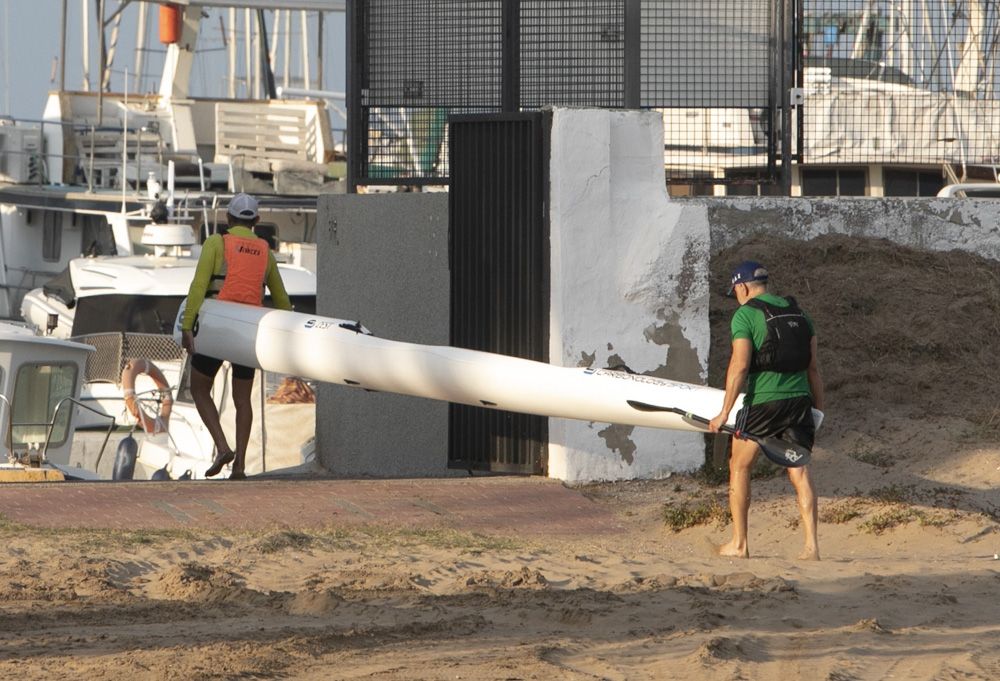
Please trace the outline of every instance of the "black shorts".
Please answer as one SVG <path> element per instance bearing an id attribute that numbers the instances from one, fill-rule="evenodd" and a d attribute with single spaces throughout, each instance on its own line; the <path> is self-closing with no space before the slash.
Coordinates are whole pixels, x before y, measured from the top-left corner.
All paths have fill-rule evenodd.
<path id="1" fill-rule="evenodd" d="M 809 395 L 786 399 L 773 401 L 741 408 L 736 417 L 736 425 L 737 429 L 762 437 L 780 437 L 812 450 L 815 436 L 815 425 L 812 414 L 813 401 Z"/>
<path id="2" fill-rule="evenodd" d="M 191 366 L 203 374 L 211 378 L 215 377 L 221 367 L 223 360 L 196 353 L 191 357 Z M 240 380 L 253 380 L 256 368 L 237 364 L 232 364 L 233 378 Z"/>

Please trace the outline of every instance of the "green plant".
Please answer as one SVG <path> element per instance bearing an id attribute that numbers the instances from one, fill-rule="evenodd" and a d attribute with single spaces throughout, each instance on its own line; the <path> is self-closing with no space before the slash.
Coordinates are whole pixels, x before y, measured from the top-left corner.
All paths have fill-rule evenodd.
<path id="1" fill-rule="evenodd" d="M 891 468 L 896 462 L 896 457 L 887 452 L 875 449 L 857 449 L 848 453 L 850 457 L 863 463 L 883 468 Z"/>
<path id="2" fill-rule="evenodd" d="M 302 550 L 310 546 L 313 542 L 313 537 L 301 532 L 290 530 L 283 530 L 267 535 L 256 543 L 255 548 L 260 552 L 265 554 L 277 552 L 286 549 L 291 549 Z"/>
<path id="3" fill-rule="evenodd" d="M 902 485 L 894 484 L 869 491 L 867 495 L 871 499 L 885 503 L 904 503 L 911 499 L 914 489 L 914 485 Z"/>
<path id="4" fill-rule="evenodd" d="M 819 514 L 819 520 L 824 523 L 837 524 L 843 524 L 863 515 L 862 506 L 863 502 L 857 499 L 849 499 L 841 503 L 833 504 L 824 508 Z"/>
<path id="5" fill-rule="evenodd" d="M 723 505 L 718 498 L 714 497 L 708 500 L 700 500 L 696 502 L 686 501 L 679 504 L 666 504 L 663 509 L 662 514 L 665 523 L 672 531 L 676 532 L 713 521 L 720 525 L 728 523 L 731 517 L 728 507 Z"/>
<path id="6" fill-rule="evenodd" d="M 859 527 L 865 531 L 878 535 L 894 527 L 910 522 L 918 517 L 917 512 L 912 509 L 903 507 L 897 507 L 876 515 L 862 523 Z"/>

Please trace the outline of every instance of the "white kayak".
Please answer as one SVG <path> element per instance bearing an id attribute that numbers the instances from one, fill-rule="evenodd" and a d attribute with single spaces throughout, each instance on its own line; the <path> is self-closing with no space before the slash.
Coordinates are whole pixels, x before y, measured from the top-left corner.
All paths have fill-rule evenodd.
<path id="1" fill-rule="evenodd" d="M 508 411 L 589 421 L 702 432 L 704 428 L 675 412 L 637 410 L 628 401 L 671 407 L 712 418 L 720 411 L 724 393 L 719 389 L 608 369 L 561 367 L 530 360 L 454 347 L 415 344 L 376 337 L 357 322 L 207 299 L 203 302 L 196 327 L 195 349 L 199 353 L 264 370 L 368 390 L 401 394 Z M 178 342 L 183 304 L 174 329 Z"/>

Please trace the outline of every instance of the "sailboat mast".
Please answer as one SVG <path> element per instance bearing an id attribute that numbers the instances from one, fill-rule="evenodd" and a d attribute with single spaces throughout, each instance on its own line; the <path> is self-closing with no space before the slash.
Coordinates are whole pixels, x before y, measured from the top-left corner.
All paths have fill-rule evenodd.
<path id="1" fill-rule="evenodd" d="M 135 91 L 142 92 L 142 86 L 146 38 L 148 27 L 147 3 L 141 2 L 139 5 L 139 12 L 137 22 L 135 56 L 134 64 L 135 78 Z"/>
<path id="2" fill-rule="evenodd" d="M 291 47 L 291 10 L 283 10 L 285 18 L 285 32 L 284 41 L 283 64 L 283 84 L 284 88 L 290 87 L 290 69 Z"/>
<path id="3" fill-rule="evenodd" d="M 302 35 L 301 36 L 301 50 L 304 85 L 305 89 L 311 89 L 310 69 L 309 58 L 307 13 L 303 9 L 300 14 Z"/>
<path id="4" fill-rule="evenodd" d="M 316 89 L 323 90 L 323 45 L 324 23 L 324 13 L 318 10 L 317 15 L 317 74 L 316 78 L 317 82 Z"/>
<path id="5" fill-rule="evenodd" d="M 237 86 L 236 81 L 236 73 L 238 42 L 237 17 L 236 8 L 230 6 L 229 11 L 229 29 L 230 35 L 227 47 L 228 49 L 228 94 L 230 99 L 235 99 Z"/>
<path id="6" fill-rule="evenodd" d="M 89 34 L 89 13 L 88 0 L 81 0 L 81 30 L 82 40 L 81 44 L 82 72 L 82 88 L 84 92 L 90 92 L 90 59 L 89 51 L 90 47 Z"/>
<path id="7" fill-rule="evenodd" d="M 251 10 L 247 7 L 244 11 L 244 27 L 245 43 L 244 47 L 245 59 L 245 72 L 246 96 L 248 99 L 252 97 L 252 58 L 251 54 L 252 34 Z"/>

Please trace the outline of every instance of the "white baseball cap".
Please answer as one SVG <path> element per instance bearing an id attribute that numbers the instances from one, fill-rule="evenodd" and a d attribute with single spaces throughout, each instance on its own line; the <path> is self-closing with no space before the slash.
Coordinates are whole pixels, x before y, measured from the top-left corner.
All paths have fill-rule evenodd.
<path id="1" fill-rule="evenodd" d="M 227 211 L 229 215 L 239 219 L 248 220 L 252 220 L 258 217 L 258 201 L 253 197 L 245 193 L 241 193 L 234 196 L 229 202 Z"/>

